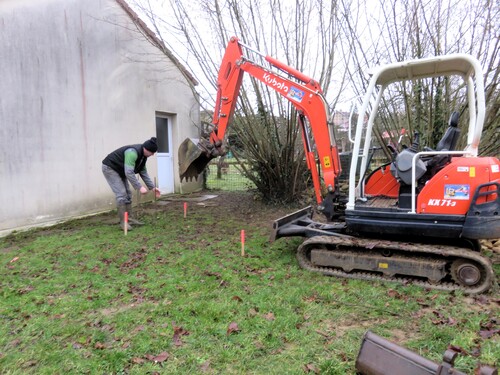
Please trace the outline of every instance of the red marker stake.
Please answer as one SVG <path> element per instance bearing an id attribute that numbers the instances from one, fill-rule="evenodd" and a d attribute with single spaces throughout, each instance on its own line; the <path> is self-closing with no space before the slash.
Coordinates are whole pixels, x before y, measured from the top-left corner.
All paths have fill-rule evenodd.
<path id="1" fill-rule="evenodd" d="M 125 212 L 124 215 L 124 235 L 127 235 L 128 223 L 128 212 Z"/>
<path id="2" fill-rule="evenodd" d="M 245 255 L 245 231 L 243 230 L 241 230 L 240 239 L 241 237 L 241 256 L 244 257 Z"/>
<path id="3" fill-rule="evenodd" d="M 184 206 L 183 204 L 184 210 L 184 218 L 188 217 L 187 216 L 187 202 L 184 202 Z"/>

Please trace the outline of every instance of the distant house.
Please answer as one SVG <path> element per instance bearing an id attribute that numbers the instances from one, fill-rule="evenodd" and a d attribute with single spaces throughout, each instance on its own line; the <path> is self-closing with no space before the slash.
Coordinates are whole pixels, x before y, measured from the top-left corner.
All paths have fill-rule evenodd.
<path id="1" fill-rule="evenodd" d="M 73 217 L 114 209 L 114 197 L 101 173 L 101 161 L 110 152 L 123 145 L 141 143 L 152 136 L 158 136 L 160 151 L 148 163 L 148 170 L 164 194 L 199 189 L 201 182 L 180 183 L 177 158 L 177 147 L 185 138 L 198 136 L 199 108 L 194 86 L 198 83 L 139 19 L 123 0 L 1 0 L 0 5 L 0 161 L 1 180 L 0 195 L 0 234 L 35 225 L 50 223 Z"/>
<path id="2" fill-rule="evenodd" d="M 351 120 L 351 113 L 343 111 L 335 111 L 332 122 L 335 130 L 336 137 L 336 141 L 339 147 L 341 152 L 347 152 L 351 150 L 351 144 L 349 140 L 349 123 Z M 351 131 L 351 137 L 355 136 L 354 135 L 354 130 Z"/>

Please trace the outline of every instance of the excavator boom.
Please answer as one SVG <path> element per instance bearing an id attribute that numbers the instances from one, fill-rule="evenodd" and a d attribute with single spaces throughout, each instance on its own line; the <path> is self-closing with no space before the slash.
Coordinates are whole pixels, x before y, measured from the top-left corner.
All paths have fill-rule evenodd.
<path id="1" fill-rule="evenodd" d="M 208 139 L 186 139 L 179 148 L 179 163 L 181 180 L 185 178 L 190 179 L 201 173 L 210 160 L 219 156 L 225 155 L 227 151 L 224 142 L 228 127 L 233 117 L 242 82 L 242 78 L 245 73 L 258 80 L 291 102 L 298 111 L 298 123 L 301 128 L 307 164 L 312 176 L 317 203 L 323 208 L 326 216 L 333 214 L 332 200 L 336 189 L 337 177 L 341 171 L 337 146 L 332 143 L 328 129 L 329 111 L 319 83 L 306 75 L 272 57 L 264 55 L 241 42 L 234 36 L 229 42 L 222 61 L 217 80 L 217 94 L 212 124 L 212 129 Z M 251 60 L 244 54 L 243 49 L 249 50 L 262 57 L 269 64 L 269 68 Z M 315 143 L 315 152 L 310 140 L 306 128 L 309 124 Z M 321 177 L 330 195 L 324 198 L 322 194 Z M 316 165 L 317 158 L 320 162 L 321 174 Z"/>

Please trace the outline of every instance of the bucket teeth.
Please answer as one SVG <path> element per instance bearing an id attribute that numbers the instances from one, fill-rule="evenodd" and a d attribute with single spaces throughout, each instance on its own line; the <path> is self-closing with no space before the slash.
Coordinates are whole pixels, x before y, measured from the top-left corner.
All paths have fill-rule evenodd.
<path id="1" fill-rule="evenodd" d="M 197 179 L 199 175 L 203 170 L 199 172 L 198 171 L 197 167 L 195 165 L 191 165 L 190 167 L 186 169 L 184 173 L 180 174 L 181 182 L 185 179 L 189 182 L 190 181 L 195 180 Z"/>

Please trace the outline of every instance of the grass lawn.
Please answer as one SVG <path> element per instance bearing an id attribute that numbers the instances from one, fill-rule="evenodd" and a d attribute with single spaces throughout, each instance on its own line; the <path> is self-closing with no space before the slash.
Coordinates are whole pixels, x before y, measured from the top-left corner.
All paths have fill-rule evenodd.
<path id="1" fill-rule="evenodd" d="M 425 290 L 418 287 L 338 279 L 310 273 L 299 268 L 294 254 L 301 239 L 282 239 L 272 244 L 268 242 L 271 221 L 294 209 L 264 206 L 249 193 L 213 192 L 217 198 L 198 203 L 189 201 L 187 218 L 183 218 L 183 199 L 144 204 L 137 210 L 147 225 L 133 230 L 126 236 L 119 230 L 113 213 L 72 221 L 52 227 L 11 235 L 0 240 L 0 374 L 11 374 L 355 374 L 354 365 L 363 335 L 368 329 L 439 363 L 445 350 L 451 344 L 463 351 L 454 364 L 460 370 L 472 375 L 478 363 L 498 366 L 500 355 L 500 301 L 498 289 L 487 295 L 472 297 L 460 294 Z M 240 230 L 246 231 L 246 257 L 241 257 Z"/>

